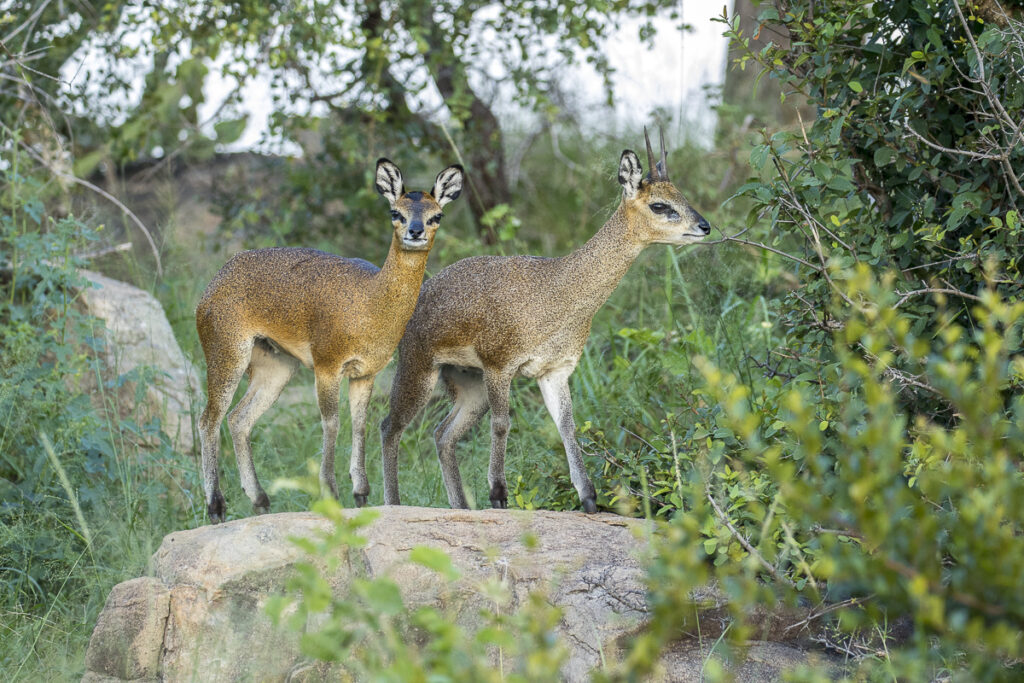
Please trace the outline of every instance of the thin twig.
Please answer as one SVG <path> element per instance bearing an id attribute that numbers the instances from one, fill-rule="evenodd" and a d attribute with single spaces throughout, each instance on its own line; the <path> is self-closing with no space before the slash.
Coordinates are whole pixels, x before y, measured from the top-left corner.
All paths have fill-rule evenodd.
<path id="1" fill-rule="evenodd" d="M 793 629 L 807 625 L 812 621 L 840 609 L 858 606 L 874 597 L 874 593 L 862 598 L 850 598 L 837 603 L 832 604 L 814 611 L 804 619 L 786 627 L 785 631 L 789 631 Z"/>
<path id="2" fill-rule="evenodd" d="M 721 509 L 709 489 L 706 492 L 706 496 L 717 516 L 752 557 L 756 558 L 759 562 L 772 577 L 778 581 L 787 585 L 791 588 L 796 589 L 795 583 L 786 577 L 782 576 L 761 554 L 733 525 L 731 521 L 728 517 Z"/>
<path id="3" fill-rule="evenodd" d="M 131 219 L 143 234 L 150 245 L 155 261 L 158 276 L 163 278 L 162 264 L 158 249 L 149 230 L 132 210 L 107 191 L 88 181 L 60 170 L 51 165 L 23 141 L 19 141 L 23 149 L 52 173 L 58 177 L 68 181 L 73 182 L 89 189 L 109 200 Z M 13 133 L 5 124 L 0 124 L 13 138 Z"/>
<path id="4" fill-rule="evenodd" d="M 931 293 L 938 294 L 949 294 L 976 301 L 982 301 L 981 297 L 967 293 L 955 288 L 925 288 L 903 293 L 901 297 L 892 307 L 897 308 L 914 296 Z M 897 290 L 896 294 L 901 294 Z"/>
<path id="5" fill-rule="evenodd" d="M 962 150 L 945 147 L 932 142 L 924 137 L 910 126 L 909 122 L 904 124 L 904 128 L 919 140 L 928 146 L 934 149 L 945 153 L 962 155 L 967 157 L 1000 161 L 1005 160 L 1007 156 L 1007 152 L 998 155 L 975 152 L 967 150 Z"/>

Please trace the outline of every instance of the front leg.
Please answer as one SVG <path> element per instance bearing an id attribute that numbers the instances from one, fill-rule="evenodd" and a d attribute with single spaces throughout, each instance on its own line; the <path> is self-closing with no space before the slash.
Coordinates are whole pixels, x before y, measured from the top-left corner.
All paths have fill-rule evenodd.
<path id="1" fill-rule="evenodd" d="M 359 378 L 350 378 L 348 386 L 352 436 L 352 447 L 349 472 L 353 488 L 353 496 L 357 506 L 362 507 L 366 505 L 370 488 L 365 468 L 365 437 L 366 415 L 374 383 L 374 376 Z"/>
<path id="2" fill-rule="evenodd" d="M 339 390 L 341 377 L 339 372 L 333 370 L 329 371 L 314 368 L 318 403 L 321 415 L 323 432 L 322 447 L 322 459 L 319 477 L 321 488 L 321 494 L 325 497 L 329 495 L 337 499 L 338 495 L 335 474 L 335 452 L 337 435 L 339 428 Z"/>
<path id="3" fill-rule="evenodd" d="M 537 379 L 546 406 L 559 431 L 567 455 L 571 480 L 579 495 L 583 509 L 588 513 L 597 512 L 595 487 L 585 471 L 581 450 L 575 436 L 576 427 L 574 420 L 568 379 L 573 369 L 563 369 L 547 374 Z"/>
<path id="4" fill-rule="evenodd" d="M 490 500 L 493 508 L 507 508 L 507 488 L 505 474 L 505 457 L 508 431 L 510 426 L 509 413 L 509 395 L 512 373 L 506 372 L 495 372 L 484 369 L 484 376 L 487 392 L 487 397 L 491 413 L 491 447 L 488 477 L 490 489 Z"/>

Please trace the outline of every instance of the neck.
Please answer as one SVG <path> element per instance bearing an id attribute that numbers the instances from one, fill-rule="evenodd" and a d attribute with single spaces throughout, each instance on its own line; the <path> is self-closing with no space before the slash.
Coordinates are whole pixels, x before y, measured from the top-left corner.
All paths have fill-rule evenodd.
<path id="1" fill-rule="evenodd" d="M 404 309 L 408 307 L 408 318 L 414 308 L 423 279 L 429 251 L 409 251 L 402 249 L 401 242 L 397 236 L 393 236 L 391 245 L 385 261 L 376 277 L 379 286 L 378 293 L 394 310 L 396 315 L 404 314 Z"/>
<path id="2" fill-rule="evenodd" d="M 574 286 L 579 293 L 578 303 L 590 310 L 591 316 L 606 302 L 646 244 L 638 240 L 630 229 L 626 218 L 624 206 L 621 204 L 599 231 L 581 247 L 564 258 L 567 275 L 574 280 Z"/>

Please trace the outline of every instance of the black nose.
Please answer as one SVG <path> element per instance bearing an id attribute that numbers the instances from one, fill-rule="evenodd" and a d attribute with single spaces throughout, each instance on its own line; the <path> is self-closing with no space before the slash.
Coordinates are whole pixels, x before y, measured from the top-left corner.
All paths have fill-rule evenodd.
<path id="1" fill-rule="evenodd" d="M 697 226 L 705 235 L 710 234 L 711 228 L 710 224 L 704 217 L 697 213 Z"/>
<path id="2" fill-rule="evenodd" d="M 424 227 L 422 221 L 414 221 L 409 225 L 408 232 L 408 236 L 413 239 L 420 239 L 424 232 Z"/>

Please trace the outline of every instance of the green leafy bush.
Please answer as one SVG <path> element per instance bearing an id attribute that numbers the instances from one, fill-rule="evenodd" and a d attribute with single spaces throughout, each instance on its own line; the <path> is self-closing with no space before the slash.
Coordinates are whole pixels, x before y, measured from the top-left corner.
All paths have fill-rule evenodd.
<path id="1" fill-rule="evenodd" d="M 161 534 L 183 525 L 189 514 L 168 489 L 182 485 L 164 472 L 160 465 L 176 455 L 161 435 L 159 422 L 120 418 L 114 402 L 119 384 L 134 380 L 140 392 L 144 386 L 144 370 L 105 380 L 103 322 L 85 314 L 75 301 L 88 282 L 77 272 L 82 263 L 77 254 L 94 248 L 98 231 L 71 216 L 55 217 L 47 207 L 52 189 L 38 179 L 43 176 L 16 153 L 0 177 L 0 625 L 0 670 L 5 680 L 63 680 L 80 675 L 82 655 L 97 614 L 111 585 L 142 570 Z"/>
<path id="2" fill-rule="evenodd" d="M 891 278 L 877 283 L 865 266 L 847 278 L 846 296 L 856 304 L 856 315 L 836 337 L 839 374 L 834 378 L 835 392 L 823 400 L 820 386 L 810 379 L 792 380 L 778 398 L 777 413 L 764 415 L 744 381 L 704 360 L 699 361 L 709 397 L 723 407 L 718 421 L 734 432 L 742 445 L 724 473 L 699 464 L 675 480 L 678 492 L 689 508 L 668 524 L 651 570 L 652 630 L 640 640 L 628 665 L 632 674 L 649 666 L 658 643 L 675 636 L 687 622 L 689 591 L 714 577 L 729 597 L 735 625 L 728 634 L 737 644 L 752 635 L 746 625 L 754 604 L 807 603 L 816 609 L 807 627 L 823 645 L 852 656 L 863 675 L 890 675 L 909 680 L 931 680 L 944 671 L 970 672 L 971 680 L 1008 680 L 1020 675 L 1024 605 L 1018 588 L 1024 580 L 1024 516 L 1019 501 L 1024 492 L 1024 397 L 1014 390 L 1024 376 L 1024 356 L 1020 353 L 1024 303 L 1008 303 L 990 290 L 972 311 L 975 330 L 962 329 L 948 312 L 941 349 L 914 333 L 912 316 L 898 309 Z M 890 375 L 897 352 L 920 367 L 922 380 L 934 385 L 957 414 L 956 424 L 946 425 L 925 414 L 903 414 Z M 807 680 L 825 680 L 823 672 L 805 672 Z M 817 418 L 824 409 L 836 417 L 826 423 Z"/>
<path id="3" fill-rule="evenodd" d="M 769 220 L 766 245 L 790 260 L 798 285 L 777 303 L 780 323 L 787 329 L 786 345 L 764 361 L 792 375 L 809 371 L 820 361 L 828 363 L 833 330 L 843 325 L 853 308 L 834 272 L 862 263 L 894 273 L 895 306 L 909 312 L 918 335 L 937 334 L 939 321 L 932 293 L 948 294 L 962 324 L 971 326 L 972 305 L 980 288 L 989 285 L 1006 298 L 1019 299 L 1024 291 L 1022 206 L 1024 171 L 1024 36 L 1020 23 L 999 12 L 981 12 L 974 3 L 924 0 L 896 3 L 833 2 L 821 4 L 800 0 L 761 5 L 761 20 L 791 39 L 788 45 L 773 43 L 740 57 L 740 66 L 757 66 L 782 85 L 783 95 L 798 96 L 817 109 L 817 117 L 793 130 L 763 131 L 761 144 L 750 151 L 750 166 L 760 175 L 737 192 L 751 201 L 751 222 L 762 216 Z M 900 401 L 952 415 L 931 386 L 904 380 Z M 741 52 L 750 40 L 729 23 L 727 33 Z"/>

